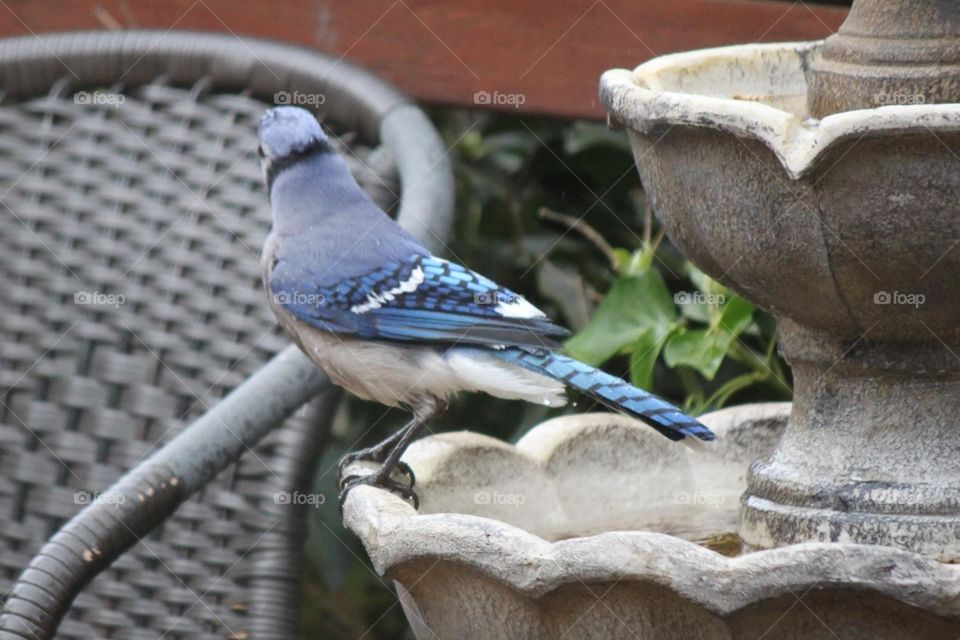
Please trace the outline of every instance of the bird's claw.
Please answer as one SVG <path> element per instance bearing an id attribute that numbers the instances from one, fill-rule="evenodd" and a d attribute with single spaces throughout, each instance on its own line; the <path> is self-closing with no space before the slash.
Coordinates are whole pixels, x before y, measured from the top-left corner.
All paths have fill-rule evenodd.
<path id="1" fill-rule="evenodd" d="M 339 462 L 340 509 L 342 514 L 345 499 L 351 489 L 362 484 L 380 487 L 398 494 L 404 499 L 412 503 L 415 508 L 419 508 L 419 498 L 413 490 L 416 480 L 413 470 L 400 459 L 412 439 L 436 409 L 436 400 L 428 396 L 414 413 L 414 418 L 406 426 L 375 446 L 344 455 Z M 358 473 L 350 466 L 360 462 L 379 464 L 371 473 Z M 394 477 L 394 471 L 405 477 L 408 482 L 402 482 Z"/>
<path id="2" fill-rule="evenodd" d="M 345 473 L 349 466 L 355 462 L 382 462 L 378 460 L 372 460 L 368 458 L 354 456 L 353 454 L 347 454 L 340 459 L 338 466 L 339 487 L 342 491 L 345 484 L 348 479 L 358 476 L 355 474 L 347 474 Z M 398 461 L 389 472 L 391 475 L 395 470 L 408 478 L 409 487 L 413 487 L 416 482 L 416 477 L 411 467 L 406 463 L 402 461 Z"/>
<path id="3" fill-rule="evenodd" d="M 397 494 L 406 501 L 411 502 L 415 509 L 419 508 L 419 498 L 413 490 L 413 471 L 404 463 L 400 463 L 406 469 L 405 473 L 410 477 L 411 481 L 408 485 L 388 477 L 380 470 L 371 474 L 359 475 L 351 475 L 341 478 L 340 485 L 339 505 L 342 513 L 344 503 L 349 492 L 357 486 L 367 485 L 385 489 Z"/>
<path id="4" fill-rule="evenodd" d="M 370 462 L 383 463 L 391 452 L 396 438 L 392 436 L 380 444 L 368 448 L 346 453 L 338 460 L 338 473 L 339 477 L 343 477 L 346 469 L 355 462 Z M 399 470 L 410 478 L 411 486 L 414 484 L 414 474 L 408 465 L 402 461 L 398 461 L 395 468 Z"/>
<path id="5" fill-rule="evenodd" d="M 406 476 L 409 480 L 409 487 L 412 489 L 416 482 L 416 478 L 414 473 L 411 467 L 406 463 L 402 461 L 399 461 L 394 468 L 397 471 Z"/>

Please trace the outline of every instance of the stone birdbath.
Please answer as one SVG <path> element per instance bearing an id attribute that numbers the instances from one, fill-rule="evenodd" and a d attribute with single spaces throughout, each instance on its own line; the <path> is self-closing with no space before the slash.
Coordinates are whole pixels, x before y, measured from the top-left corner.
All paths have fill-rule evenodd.
<path id="1" fill-rule="evenodd" d="M 645 189 L 671 240 L 707 273 L 777 316 L 781 350 L 793 368 L 796 395 L 791 405 L 751 405 L 702 417 L 721 436 L 714 446 L 696 452 L 661 441 L 627 419 L 601 414 L 566 417 L 540 425 L 514 446 L 470 433 L 438 435 L 417 442 L 405 459 L 418 474 L 420 512 L 388 492 L 361 486 L 345 504 L 345 523 L 362 539 L 377 570 L 392 579 L 417 638 L 783 638 L 958 639 L 960 633 L 960 133 L 960 5 L 952 0 L 857 0 L 839 33 L 821 42 L 739 46 L 664 56 L 632 70 L 609 70 L 601 80 L 601 97 L 615 123 L 626 128 Z"/>

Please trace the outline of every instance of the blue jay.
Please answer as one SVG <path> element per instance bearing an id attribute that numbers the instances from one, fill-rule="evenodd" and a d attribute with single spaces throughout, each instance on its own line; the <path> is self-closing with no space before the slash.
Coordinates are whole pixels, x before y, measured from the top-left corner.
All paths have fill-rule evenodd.
<path id="1" fill-rule="evenodd" d="M 421 427 L 458 391 L 481 391 L 497 397 L 525 400 L 551 406 L 565 405 L 565 386 L 577 389 L 611 409 L 638 418 L 673 441 L 692 436 L 707 441 L 716 437 L 708 428 L 670 404 L 611 375 L 557 352 L 560 339 L 569 335 L 524 298 L 465 267 L 434 255 L 390 218 L 359 188 L 343 158 L 334 151 L 319 123 L 308 111 L 297 107 L 276 107 L 265 112 L 259 130 L 259 152 L 272 211 L 272 227 L 262 253 L 262 275 L 271 307 L 285 331 L 334 383 L 362 398 L 411 409 L 412 421 L 382 444 L 344 456 L 340 464 L 341 477 L 347 464 L 360 458 L 381 464 L 372 475 L 341 478 L 341 504 L 348 490 L 361 483 L 387 487 L 416 502 L 412 472 L 399 459 Z M 408 484 L 394 479 L 394 470 L 407 474 Z"/>

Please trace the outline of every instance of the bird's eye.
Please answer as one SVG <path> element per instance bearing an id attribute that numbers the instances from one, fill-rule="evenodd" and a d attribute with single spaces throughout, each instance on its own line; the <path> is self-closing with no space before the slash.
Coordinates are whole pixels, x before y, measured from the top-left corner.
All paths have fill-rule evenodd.
<path id="1" fill-rule="evenodd" d="M 257 152 L 258 158 L 262 159 L 266 156 L 265 155 L 262 145 L 258 145 Z"/>

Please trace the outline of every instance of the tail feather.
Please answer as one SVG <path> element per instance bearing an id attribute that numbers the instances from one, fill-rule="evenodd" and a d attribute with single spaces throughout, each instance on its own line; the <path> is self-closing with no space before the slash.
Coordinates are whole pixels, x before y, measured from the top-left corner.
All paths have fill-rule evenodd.
<path id="1" fill-rule="evenodd" d="M 665 401 L 618 378 L 567 356 L 551 352 L 535 353 L 517 349 L 503 349 L 491 352 L 496 357 L 537 373 L 559 380 L 597 400 L 612 410 L 638 418 L 671 440 L 681 440 L 688 436 L 693 436 L 705 441 L 715 440 L 716 436 L 709 428 Z"/>

